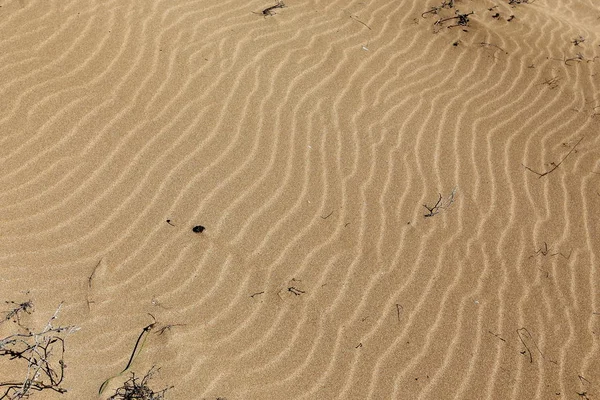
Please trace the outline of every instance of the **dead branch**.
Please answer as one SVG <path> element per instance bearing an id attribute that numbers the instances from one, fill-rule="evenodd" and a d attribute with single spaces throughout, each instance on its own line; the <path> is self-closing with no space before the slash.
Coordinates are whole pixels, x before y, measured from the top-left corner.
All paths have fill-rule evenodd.
<path id="1" fill-rule="evenodd" d="M 61 302 L 43 330 L 37 334 L 26 328 L 28 333 L 16 333 L 0 340 L 0 356 L 8 356 L 9 360 L 15 362 L 13 371 L 18 371 L 22 361 L 25 377 L 21 380 L 12 379 L 0 382 L 1 391 L 0 398 L 13 400 L 27 398 L 34 391 L 52 390 L 64 394 L 67 390 L 61 386 L 64 376 L 65 365 L 64 360 L 65 344 L 64 337 L 80 329 L 73 326 L 61 327 L 53 327 L 53 321 L 58 317 L 62 304 Z M 19 310 L 27 312 L 32 308 L 31 302 L 21 303 Z M 12 310 L 5 320 L 18 315 L 19 311 Z"/>
<path id="2" fill-rule="evenodd" d="M 276 14 L 272 11 L 278 8 L 284 8 L 287 6 L 282 2 L 284 1 L 279 0 L 275 5 L 271 6 L 268 7 L 264 9 L 259 13 L 254 12 L 252 13 L 262 15 L 265 17 L 269 16 L 273 16 Z"/>
<path id="3" fill-rule="evenodd" d="M 573 39 L 571 43 L 575 44 L 573 45 L 575 46 L 579 46 L 579 44 L 585 42 L 585 38 L 584 37 L 580 35 L 578 38 Z"/>
<path id="4" fill-rule="evenodd" d="M 20 314 L 24 312 L 24 313 L 31 314 L 33 310 L 33 304 L 31 300 L 21 303 L 17 303 L 13 301 L 6 301 L 6 304 L 13 304 L 13 310 L 8 311 L 4 319 L 0 323 L 10 320 L 12 320 L 20 326 L 21 326 L 20 319 Z"/>
<path id="5" fill-rule="evenodd" d="M 424 217 L 431 217 L 439 213 L 439 210 L 442 199 L 442 196 L 440 192 L 438 200 L 433 207 L 430 207 L 425 204 L 423 204 L 423 208 L 424 206 L 429 212 L 429 213 L 424 215 Z"/>
<path id="6" fill-rule="evenodd" d="M 506 54 L 508 54 L 508 52 L 504 50 L 504 49 L 497 45 L 491 43 L 483 42 L 478 43 L 483 47 L 486 46 L 490 47 L 494 47 L 502 51 Z"/>
<path id="7" fill-rule="evenodd" d="M 538 175 L 538 179 L 549 174 L 558 168 L 570 155 L 580 143 L 583 139 L 585 137 L 582 137 L 571 149 L 557 164 L 553 163 L 553 167 L 549 170 L 545 172 L 541 173 L 534 170 L 522 164 L 526 169 Z"/>
<path id="8" fill-rule="evenodd" d="M 432 7 L 431 9 L 422 13 L 421 16 L 424 18 L 426 14 L 431 14 L 429 13 L 435 14 L 437 15 L 441 9 L 446 8 L 450 9 L 454 7 L 454 0 L 451 0 L 447 1 L 443 1 L 441 5 Z"/>
<path id="9" fill-rule="evenodd" d="M 124 382 L 122 386 L 116 389 L 115 394 L 107 400 L 162 400 L 166 391 L 173 387 L 168 387 L 158 392 L 154 392 L 148 385 L 148 381 L 161 369 L 155 369 L 154 365 L 141 379 L 136 377 L 132 371 L 130 378 Z"/>
<path id="10" fill-rule="evenodd" d="M 564 60 L 565 65 L 570 66 L 569 62 L 577 61 L 578 62 L 584 61 L 584 57 L 583 54 L 579 53 L 574 57 L 568 58 Z"/>
<path id="11" fill-rule="evenodd" d="M 438 20 L 433 24 L 436 25 L 440 25 L 447 21 L 452 20 L 459 20 L 456 24 L 448 26 L 447 28 L 450 28 L 460 26 L 468 26 L 470 19 L 467 17 L 475 13 L 473 11 L 469 13 L 461 14 L 457 9 L 456 12 L 457 16 L 444 18 Z"/>
<path id="12" fill-rule="evenodd" d="M 518 4 L 531 4 L 535 2 L 535 0 L 509 0 L 509 5 Z"/>
<path id="13" fill-rule="evenodd" d="M 439 193 L 439 197 L 437 201 L 433 207 L 430 207 L 424 204 L 423 205 L 429 212 L 428 214 L 424 214 L 424 217 L 431 217 L 439 213 L 441 209 L 448 208 L 454 201 L 455 194 L 457 190 L 456 186 L 452 191 L 448 197 L 447 201 L 444 203 L 441 193 Z"/>

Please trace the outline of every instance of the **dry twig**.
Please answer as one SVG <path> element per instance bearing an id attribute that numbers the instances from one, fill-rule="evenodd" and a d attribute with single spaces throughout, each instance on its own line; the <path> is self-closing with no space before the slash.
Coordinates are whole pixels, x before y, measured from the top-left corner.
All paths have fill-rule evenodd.
<path id="1" fill-rule="evenodd" d="M 10 320 L 12 320 L 20 326 L 21 326 L 20 319 L 20 314 L 24 312 L 30 315 L 33 310 L 33 304 L 31 300 L 21 303 L 17 303 L 13 301 L 6 301 L 7 304 L 13 304 L 13 310 L 8 311 L 4 319 L 0 323 Z"/>
<path id="2" fill-rule="evenodd" d="M 287 6 L 282 2 L 284 1 L 279 0 L 275 5 L 271 6 L 268 7 L 264 9 L 259 13 L 254 12 L 252 13 L 262 15 L 265 17 L 269 16 L 273 16 L 276 14 L 272 11 L 278 8 L 284 8 Z"/>
<path id="3" fill-rule="evenodd" d="M 26 363 L 24 379 L 12 379 L 0 382 L 0 388 L 4 392 L 0 394 L 0 399 L 6 399 L 15 400 L 29 397 L 32 391 L 52 390 L 62 394 L 68 391 L 61 386 L 64 376 L 65 362 L 64 364 L 65 337 L 79 329 L 73 326 L 60 327 L 53 327 L 53 321 L 58 317 L 62 304 L 62 302 L 41 332 L 35 333 L 26 327 L 27 333 L 16 333 L 0 340 L 0 356 L 8 356 L 10 361 L 15 361 L 15 367 L 12 372 L 18 371 L 20 362 Z M 31 301 L 19 305 L 17 309 L 10 311 L 5 319 L 18 318 L 19 311 L 30 313 L 32 306 Z"/>
<path id="4" fill-rule="evenodd" d="M 430 207 L 424 204 L 422 205 L 430 212 L 424 215 L 424 217 L 431 217 L 438 214 L 442 209 L 447 208 L 454 202 L 454 198 L 457 190 L 456 186 L 452 191 L 448 197 L 447 201 L 444 203 L 441 193 L 439 193 L 439 197 L 437 201 L 433 207 Z"/>
<path id="5" fill-rule="evenodd" d="M 424 18 L 426 14 L 431 14 L 429 13 L 435 14 L 437 15 L 441 9 L 448 8 L 448 9 L 453 8 L 454 8 L 454 0 L 451 0 L 447 1 L 443 1 L 440 6 L 435 6 L 430 9 L 430 10 L 423 12 L 421 16 Z"/>
<path id="6" fill-rule="evenodd" d="M 541 173 L 534 170 L 522 164 L 526 169 L 538 175 L 538 179 L 549 174 L 558 168 L 570 155 L 573 152 L 583 139 L 585 137 L 582 137 L 571 149 L 561 160 L 557 163 L 552 162 L 553 167 L 549 170 L 545 172 Z"/>
<path id="7" fill-rule="evenodd" d="M 468 24 L 470 20 L 468 17 L 474 13 L 473 11 L 469 13 L 465 13 L 461 14 L 458 10 L 455 11 L 456 15 L 452 17 L 442 18 L 438 20 L 433 24 L 436 25 L 440 25 L 447 21 L 452 20 L 457 20 L 456 24 L 448 26 L 447 28 L 451 28 L 459 26 L 468 26 Z"/>
<path id="8" fill-rule="evenodd" d="M 164 399 L 164 394 L 170 387 L 164 389 L 158 392 L 154 392 L 148 385 L 148 382 L 159 369 L 155 369 L 154 365 L 145 376 L 141 380 L 134 375 L 136 374 L 132 372 L 130 378 L 124 382 L 123 386 L 117 388 L 114 395 L 109 398 L 109 400 L 160 400 Z"/>

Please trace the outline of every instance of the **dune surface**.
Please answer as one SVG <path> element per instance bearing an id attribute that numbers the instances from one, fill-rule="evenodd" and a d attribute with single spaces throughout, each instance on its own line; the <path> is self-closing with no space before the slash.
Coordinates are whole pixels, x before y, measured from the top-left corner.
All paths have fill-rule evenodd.
<path id="1" fill-rule="evenodd" d="M 106 399 L 134 372 L 141 377 L 153 366 L 160 368 L 149 384 L 170 399 L 255 400 L 272 399 L 594 399 L 600 395 L 600 4 L 594 0 L 471 0 L 439 1 L 396 0 L 350 1 L 285 0 L 285 6 L 270 1 L 156 0 L 3 0 L 0 4 L 0 235 L 1 301 L 32 302 L 34 310 L 21 316 L 20 324 L 42 329 L 62 302 L 55 324 L 80 328 L 65 338 L 63 394 L 47 390 L 32 393 L 31 399 Z M 15 362 L 0 356 L 0 383 L 19 378 Z M 19 327 L 7 319 L 0 326 L 3 336 Z M 135 341 L 144 336 L 143 345 L 134 351 Z M 113 376 L 101 395 L 99 386 Z"/>

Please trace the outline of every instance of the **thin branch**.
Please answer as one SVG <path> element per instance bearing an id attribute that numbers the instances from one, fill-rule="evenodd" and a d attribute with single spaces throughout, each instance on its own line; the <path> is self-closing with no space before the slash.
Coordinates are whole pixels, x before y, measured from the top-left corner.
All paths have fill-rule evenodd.
<path id="1" fill-rule="evenodd" d="M 124 382 L 122 386 L 116 389 L 115 394 L 108 399 L 111 400 L 131 400 L 135 399 L 146 400 L 162 400 L 166 391 L 173 387 L 168 387 L 159 392 L 155 392 L 148 386 L 148 382 L 159 369 L 155 369 L 154 365 L 147 374 L 140 380 L 132 373 L 130 378 Z"/>
<path id="2" fill-rule="evenodd" d="M 583 136 L 571 149 L 562 159 L 549 170 L 545 172 L 541 173 L 534 170 L 522 164 L 526 169 L 538 175 L 538 179 L 549 174 L 558 168 L 570 155 L 580 143 L 584 138 Z"/>
<path id="3" fill-rule="evenodd" d="M 526 328 L 523 327 L 516 330 L 520 340 L 527 350 L 528 354 L 529 352 L 530 363 L 533 363 L 533 356 L 531 350 L 527 345 L 525 342 L 523 332 L 524 334 L 525 332 L 527 337 L 526 338 L 531 340 L 542 357 L 543 358 L 545 358 L 531 334 Z"/>
<path id="4" fill-rule="evenodd" d="M 100 265 L 102 261 L 102 258 L 101 258 L 96 265 L 93 270 L 91 274 L 88 278 L 88 288 L 91 288 L 92 284 L 92 280 L 95 274 L 97 269 Z"/>
<path id="5" fill-rule="evenodd" d="M 502 51 L 506 54 L 508 54 L 508 52 L 504 50 L 504 49 L 497 45 L 491 43 L 483 42 L 478 43 L 483 47 L 483 46 L 494 47 Z"/>
<path id="6" fill-rule="evenodd" d="M 58 335 L 63 334 L 68 335 L 79 329 L 73 326 L 61 327 L 53 327 L 53 321 L 57 319 L 62 306 L 62 302 L 50 319 L 42 332 L 34 333 L 26 327 L 28 334 L 16 333 L 0 340 L 0 356 L 8 356 L 10 360 L 23 360 L 27 362 L 26 377 L 21 381 L 0 382 L 0 387 L 6 388 L 0 399 L 20 399 L 27 398 L 31 391 L 40 391 L 48 389 L 61 393 L 66 393 L 66 389 L 60 387 L 64 377 L 64 365 L 65 342 L 63 337 Z M 32 304 L 28 302 L 21 304 L 21 309 L 26 311 Z M 59 352 L 55 352 L 58 345 Z M 8 315 L 19 315 L 12 313 Z M 28 307 L 24 307 L 26 303 Z"/>
<path id="7" fill-rule="evenodd" d="M 357 17 L 350 15 L 350 19 L 351 18 L 356 21 L 360 23 L 370 30 L 372 30 L 372 28 L 368 26 L 368 25 L 357 18 Z"/>
<path id="8" fill-rule="evenodd" d="M 432 13 L 437 15 L 441 9 L 446 8 L 453 8 L 454 6 L 454 0 L 448 0 L 450 1 L 445 1 L 439 6 L 435 6 L 433 7 L 429 10 L 422 13 L 421 16 L 424 18 L 426 14 Z"/>
<path id="9" fill-rule="evenodd" d="M 439 197 L 436 203 L 432 208 L 424 204 L 423 205 L 429 212 L 428 214 L 424 214 L 424 217 L 431 217 L 439 213 L 443 209 L 448 208 L 454 201 L 455 195 L 457 190 L 456 186 L 452 191 L 448 197 L 447 201 L 444 203 L 441 193 L 439 193 Z"/>
<path id="10" fill-rule="evenodd" d="M 584 60 L 584 58 L 583 54 L 579 53 L 574 57 L 568 58 L 564 60 L 565 65 L 566 65 L 570 66 L 569 62 L 575 61 L 580 62 Z"/>
<path id="11" fill-rule="evenodd" d="M 424 204 L 423 205 L 429 212 L 429 213 L 424 215 L 424 217 L 431 217 L 439 213 L 440 204 L 442 200 L 442 196 L 440 192 L 439 195 L 439 197 L 436 203 L 433 207 L 430 207 Z"/>
<path id="12" fill-rule="evenodd" d="M 456 11 L 457 15 L 453 17 L 449 17 L 437 20 L 434 24 L 435 25 L 440 25 L 447 21 L 455 19 L 459 20 L 456 24 L 448 26 L 447 28 L 450 28 L 458 26 L 467 26 L 470 20 L 470 19 L 467 17 L 475 13 L 473 11 L 469 13 L 463 14 L 458 13 L 458 10 Z"/>
<path id="13" fill-rule="evenodd" d="M 326 217 L 321 216 L 322 219 L 326 219 L 333 214 L 334 211 L 332 210 L 329 214 L 325 216 Z"/>

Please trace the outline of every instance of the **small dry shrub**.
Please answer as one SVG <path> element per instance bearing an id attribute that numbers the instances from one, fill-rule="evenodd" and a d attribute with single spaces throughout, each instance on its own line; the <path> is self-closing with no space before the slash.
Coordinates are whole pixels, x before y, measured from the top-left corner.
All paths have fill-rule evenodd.
<path id="1" fill-rule="evenodd" d="M 130 378 L 124 382 L 123 386 L 117 388 L 115 394 L 108 399 L 110 400 L 164 400 L 165 392 L 170 388 L 166 388 L 158 392 L 154 392 L 148 385 L 148 382 L 159 369 L 151 368 L 141 379 L 132 372 Z"/>
<path id="2" fill-rule="evenodd" d="M 62 303 L 58 307 L 53 315 L 42 330 L 33 330 L 23 325 L 21 318 L 22 314 L 31 314 L 33 310 L 33 305 L 30 300 L 23 303 L 7 302 L 12 308 L 5 315 L 0 324 L 11 321 L 17 325 L 8 329 L 13 333 L 0 339 L 0 356 L 9 367 L 1 371 L 0 382 L 0 399 L 14 400 L 28 398 L 33 392 L 49 390 L 64 394 L 67 390 L 61 386 L 64 378 L 65 362 L 64 364 L 65 342 L 66 336 L 80 329 L 73 326 L 60 326 L 56 327 L 52 324 L 58 316 Z"/>

